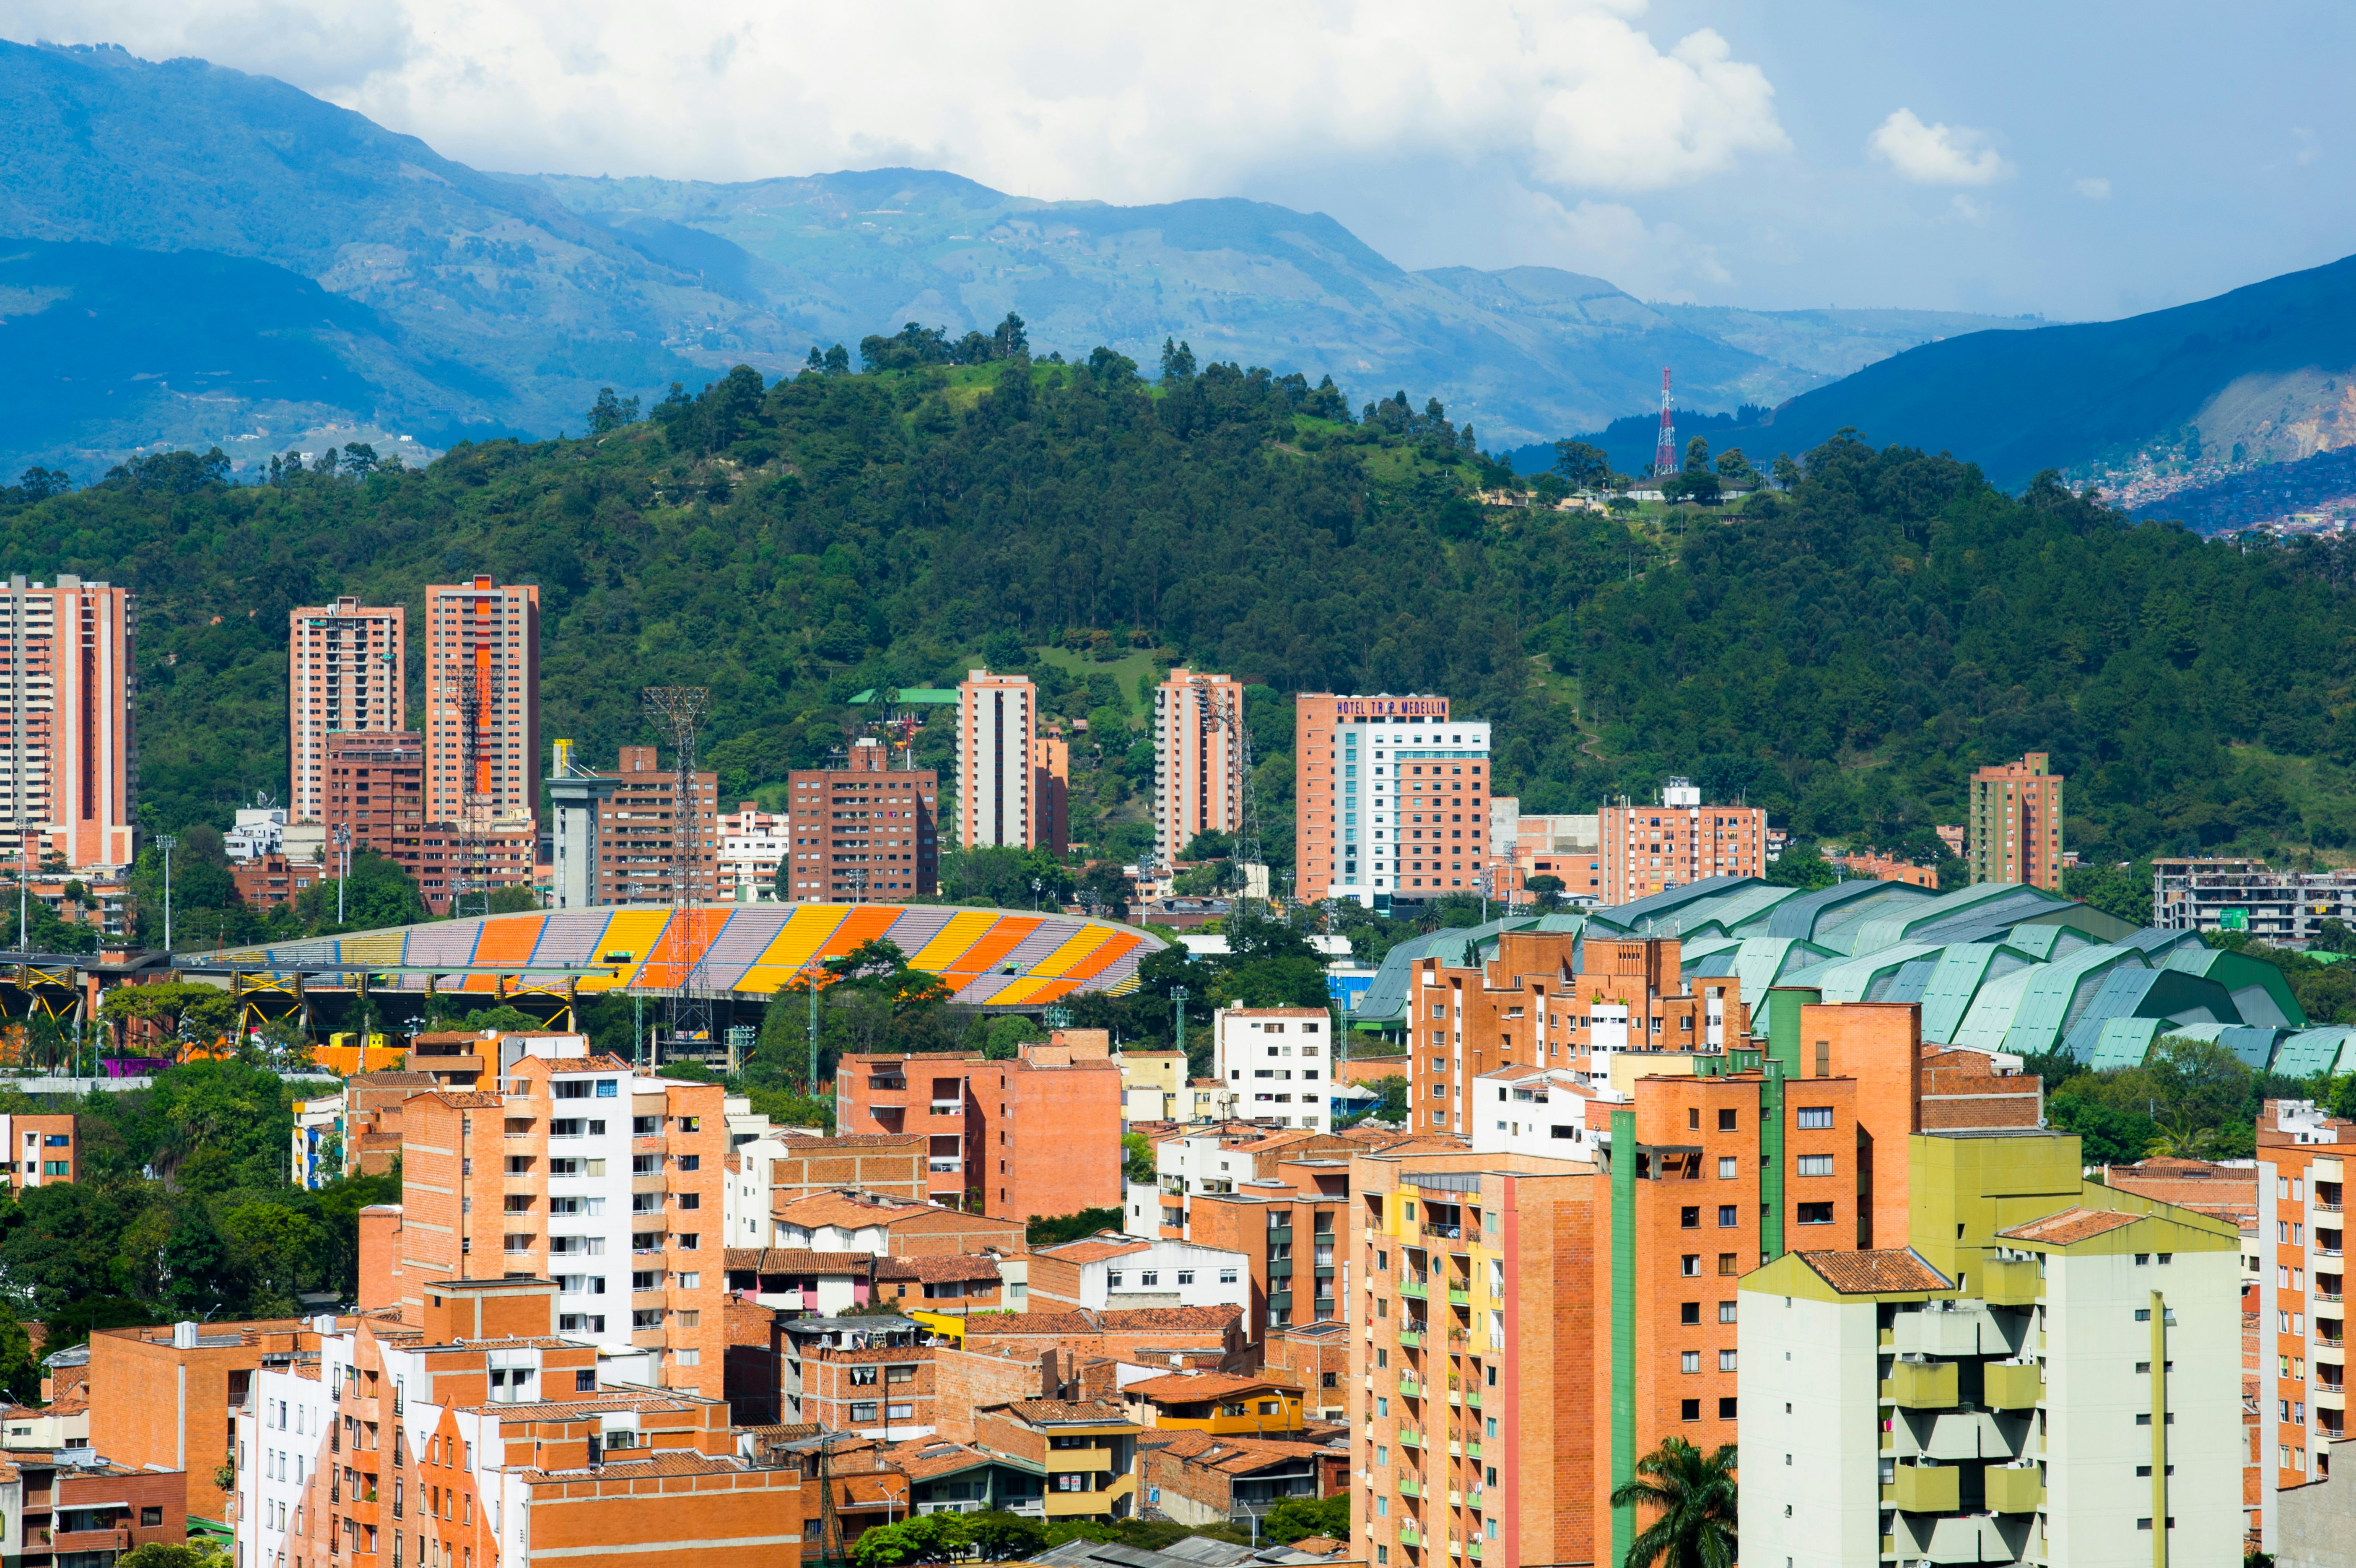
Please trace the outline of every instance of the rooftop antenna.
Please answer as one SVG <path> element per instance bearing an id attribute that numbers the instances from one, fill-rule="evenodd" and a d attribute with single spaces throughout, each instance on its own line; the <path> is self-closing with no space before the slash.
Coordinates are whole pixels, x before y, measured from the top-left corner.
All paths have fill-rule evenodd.
<path id="1" fill-rule="evenodd" d="M 1665 367 L 1662 373 L 1662 388 L 1659 427 L 1654 467 L 1655 478 L 1665 478 L 1677 471 L 1678 462 L 1672 407 L 1671 368 Z"/>

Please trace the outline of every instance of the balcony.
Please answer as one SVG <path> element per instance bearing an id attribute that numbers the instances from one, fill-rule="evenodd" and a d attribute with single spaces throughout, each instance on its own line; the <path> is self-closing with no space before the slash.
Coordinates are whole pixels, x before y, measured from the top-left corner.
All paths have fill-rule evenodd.
<path id="1" fill-rule="evenodd" d="M 2042 1397 L 2041 1369 L 2034 1364 L 2012 1365 L 1997 1363 L 1988 1365 L 1985 1369 L 1984 1402 L 1988 1408 L 1999 1410 L 2026 1410 L 2033 1407 Z"/>
<path id="2" fill-rule="evenodd" d="M 1400 1280 L 1398 1289 L 1402 1296 L 1421 1300 L 1428 1299 L 1429 1290 L 1428 1284 L 1420 1280 Z"/>
<path id="3" fill-rule="evenodd" d="M 1402 1545 L 1412 1548 L 1419 1548 L 1425 1543 L 1421 1533 L 1411 1525 L 1403 1525 L 1399 1531 L 1399 1540 Z"/>
<path id="4" fill-rule="evenodd" d="M 1884 1490 L 1884 1499 L 1904 1512 L 1953 1513 L 1959 1509 L 1961 1470 L 1954 1466 L 1927 1466 L 1901 1465 L 1896 1467 L 1894 1482 Z"/>
<path id="5" fill-rule="evenodd" d="M 1424 1336 L 1420 1331 L 1411 1330 L 1401 1330 L 1397 1337 L 1399 1346 L 1410 1348 L 1420 1348 L 1424 1342 Z"/>
<path id="6" fill-rule="evenodd" d="M 928 1109 L 930 1114 L 936 1116 L 961 1116 L 965 1110 L 965 1102 L 961 1100 L 936 1100 L 929 1102 Z"/>
<path id="7" fill-rule="evenodd" d="M 933 1157 L 928 1159 L 927 1168 L 929 1172 L 938 1174 L 954 1174 L 962 1170 L 962 1160 L 958 1158 L 946 1158 Z"/>
<path id="8" fill-rule="evenodd" d="M 1424 1447 L 1424 1436 L 1420 1432 L 1410 1428 L 1402 1427 L 1398 1430 L 1397 1436 L 1398 1442 L 1404 1448 L 1418 1449 Z"/>
<path id="9" fill-rule="evenodd" d="M 1949 1409 L 1958 1402 L 1958 1371 L 1956 1362 L 1922 1362 L 1901 1360 L 1894 1364 L 1892 1377 L 1884 1386 L 1884 1395 L 1903 1409 Z"/>
<path id="10" fill-rule="evenodd" d="M 1406 1373 L 1401 1376 L 1398 1382 L 1398 1391 L 1402 1397 L 1420 1400 L 1426 1391 L 1423 1384 L 1412 1373 Z"/>
<path id="11" fill-rule="evenodd" d="M 1469 1289 L 1451 1285 L 1446 1292 L 1448 1303 L 1452 1305 L 1469 1305 L 1471 1297 Z"/>
<path id="12" fill-rule="evenodd" d="M 2043 1504 L 2044 1487 L 2039 1468 L 2033 1465 L 2018 1466 L 1987 1466 L 1984 1472 L 1986 1504 L 1990 1511 L 2000 1513 L 2027 1513 L 2034 1511 Z"/>
<path id="13" fill-rule="evenodd" d="M 1980 1275 L 1981 1297 L 1992 1306 L 2025 1306 L 2033 1305 L 2041 1294 L 2042 1285 L 2039 1262 L 2033 1260 L 1990 1260 L 1983 1265 Z"/>
<path id="14" fill-rule="evenodd" d="M 1398 1484 L 1398 1491 L 1402 1497 L 1419 1498 L 1423 1495 L 1421 1486 L 1413 1478 L 1402 1478 Z"/>

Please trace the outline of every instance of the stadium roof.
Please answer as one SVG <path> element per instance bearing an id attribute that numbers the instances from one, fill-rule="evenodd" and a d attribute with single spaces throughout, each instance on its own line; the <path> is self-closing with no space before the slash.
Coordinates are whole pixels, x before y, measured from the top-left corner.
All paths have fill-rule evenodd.
<path id="1" fill-rule="evenodd" d="M 584 993 L 629 990 L 668 994 L 681 988 L 764 997 L 792 983 L 803 967 L 841 955 L 872 940 L 894 942 L 915 969 L 940 975 L 961 1004 L 1009 1007 L 1040 1005 L 1079 992 L 1128 993 L 1139 984 L 1139 964 L 1167 944 L 1136 927 L 1074 916 L 939 906 L 877 904 L 723 904 L 700 906 L 677 918 L 669 907 L 629 906 L 466 918 L 341 937 L 306 940 L 184 957 L 190 965 L 250 967 L 259 972 L 290 973 L 313 966 L 377 963 L 415 971 L 447 962 L 455 972 L 442 990 L 492 993 L 499 983 L 557 986 L 571 979 Z M 378 988 L 423 991 L 427 975 L 409 972 Z M 602 972 L 579 973 L 583 965 L 611 965 Z"/>

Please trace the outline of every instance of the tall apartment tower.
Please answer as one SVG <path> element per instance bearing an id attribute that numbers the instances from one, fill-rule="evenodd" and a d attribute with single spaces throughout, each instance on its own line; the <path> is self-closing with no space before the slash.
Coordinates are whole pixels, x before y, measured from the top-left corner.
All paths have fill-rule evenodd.
<path id="1" fill-rule="evenodd" d="M 500 585 L 486 574 L 466 584 L 426 587 L 426 817 L 431 822 L 495 827 L 528 823 L 536 816 L 539 796 L 538 589 L 530 585 Z"/>
<path id="2" fill-rule="evenodd" d="M 1980 768 L 1971 779 L 1968 859 L 1973 883 L 2023 883 L 2057 892 L 2062 888 L 2063 856 L 2063 777 L 2050 771 L 2048 753 L 2028 753 L 2017 763 Z"/>
<path id="3" fill-rule="evenodd" d="M 341 596 L 329 605 L 289 611 L 290 790 L 286 804 L 288 822 L 324 822 L 330 737 L 344 732 L 393 733 L 406 729 L 405 609 L 401 607 L 367 607 L 356 596 Z"/>
<path id="4" fill-rule="evenodd" d="M 2265 1552 L 2278 1552 L 2281 1493 L 2326 1481 L 2331 1450 L 2350 1435 L 2346 1405 L 2345 1168 L 2356 1143 L 2356 1123 L 2332 1117 L 2311 1101 L 2265 1101 L 2256 1130 L 2257 1190 L 2256 1305 L 2255 1518 L 2251 1522 Z"/>
<path id="5" fill-rule="evenodd" d="M 1179 860 L 1197 834 L 1208 832 L 1235 833 L 1242 824 L 1244 782 L 1238 726 L 1244 722 L 1245 689 L 1230 676 L 1175 668 L 1156 690 L 1152 719 L 1155 758 L 1155 856 L 1164 866 Z"/>
<path id="6" fill-rule="evenodd" d="M 0 778 L 0 854 L 24 854 L 74 868 L 129 865 L 134 859 L 134 755 L 131 720 L 135 681 L 133 653 L 136 615 L 131 590 L 61 574 L 52 586 L 13 575 L 0 593 L 0 634 L 7 664 L 0 686 L 0 738 L 5 744 L 5 778 Z"/>
<path id="7" fill-rule="evenodd" d="M 848 748 L 847 768 L 790 771 L 787 832 L 778 881 L 780 900 L 790 902 L 897 902 L 938 891 L 937 775 L 931 769 L 890 769 L 888 746 L 873 738 L 862 738 Z"/>
<path id="8" fill-rule="evenodd" d="M 963 847 L 1031 847 L 1039 843 L 1033 755 L 1037 721 L 1036 690 L 1027 677 L 993 674 L 985 669 L 974 669 L 958 689 L 958 843 Z"/>
<path id="9" fill-rule="evenodd" d="M 1684 778 L 1669 779 L 1657 805 L 1635 806 L 1624 803 L 1605 807 L 1600 814 L 1599 833 L 1603 862 L 1602 900 L 1606 905 L 1627 902 L 1718 875 L 1762 876 L 1765 869 L 1766 813 L 1760 808 L 1703 805 L 1699 789 Z"/>

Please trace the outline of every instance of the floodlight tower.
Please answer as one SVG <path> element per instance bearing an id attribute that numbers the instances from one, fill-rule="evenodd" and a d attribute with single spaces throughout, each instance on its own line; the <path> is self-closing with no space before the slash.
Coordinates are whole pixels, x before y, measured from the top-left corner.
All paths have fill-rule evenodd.
<path id="1" fill-rule="evenodd" d="M 673 746 L 675 771 L 670 930 L 676 932 L 674 960 L 678 966 L 677 988 L 668 1005 L 674 1051 L 681 1039 L 708 1039 L 712 1022 L 710 999 L 699 993 L 703 960 L 695 929 L 694 883 L 702 841 L 697 779 L 697 731 L 710 708 L 709 688 L 649 686 L 643 690 L 644 710 L 661 733 L 667 734 Z"/>

